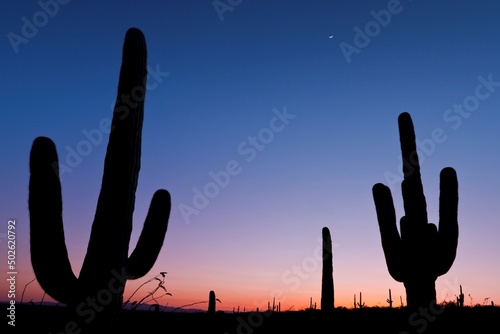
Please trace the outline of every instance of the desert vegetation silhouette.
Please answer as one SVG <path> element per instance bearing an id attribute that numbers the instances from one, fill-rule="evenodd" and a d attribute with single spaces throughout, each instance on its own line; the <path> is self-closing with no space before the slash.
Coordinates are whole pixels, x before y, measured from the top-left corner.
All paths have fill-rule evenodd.
<path id="1" fill-rule="evenodd" d="M 30 154 L 29 206 L 30 220 L 30 249 L 32 266 L 38 281 L 46 293 L 56 300 L 67 305 L 71 311 L 71 327 L 75 332 L 92 333 L 113 328 L 113 319 L 121 309 L 124 288 L 127 279 L 141 278 L 152 268 L 162 247 L 167 229 L 171 206 L 170 193 L 163 189 L 157 190 L 153 196 L 138 242 L 132 253 L 128 257 L 136 190 L 140 166 L 142 130 L 147 71 L 147 54 L 145 37 L 138 28 L 130 28 L 125 35 L 117 95 L 106 154 L 101 187 L 87 251 L 78 278 L 72 271 L 65 242 L 62 214 L 62 198 L 57 155 L 55 144 L 48 137 L 37 137 L 33 142 Z"/>
<path id="2" fill-rule="evenodd" d="M 411 310 L 415 310 L 421 307 L 429 307 L 436 304 L 435 282 L 437 277 L 447 273 L 455 260 L 458 241 L 458 184 L 456 171 L 449 166 L 441 170 L 440 177 L 439 217 L 439 227 L 428 222 L 426 200 L 424 194 L 417 151 L 414 128 L 410 113 L 401 113 L 398 118 L 401 149 L 402 153 L 404 178 L 401 186 L 404 205 L 404 215 L 400 221 L 400 233 L 396 224 L 396 215 L 391 192 L 388 187 L 380 183 L 375 184 L 372 189 L 383 249 L 389 273 L 396 281 L 404 283 L 407 300 L 407 307 Z"/>

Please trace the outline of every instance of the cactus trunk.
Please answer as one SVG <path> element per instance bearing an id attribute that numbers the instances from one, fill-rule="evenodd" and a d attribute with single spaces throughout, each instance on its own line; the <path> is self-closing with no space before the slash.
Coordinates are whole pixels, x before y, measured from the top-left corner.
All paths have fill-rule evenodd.
<path id="1" fill-rule="evenodd" d="M 126 32 L 118 89 L 104 165 L 104 170 L 101 187 L 86 255 L 78 279 L 72 271 L 65 243 L 62 216 L 62 198 L 58 167 L 58 159 L 54 143 L 47 137 L 37 137 L 33 144 L 30 157 L 30 175 L 29 194 L 31 258 L 33 269 L 42 288 L 53 298 L 67 305 L 74 310 L 73 320 L 83 333 L 112 328 L 112 318 L 121 308 L 126 280 L 139 278 L 145 275 L 154 264 L 162 246 L 167 229 L 170 210 L 170 194 L 161 188 L 154 195 L 137 246 L 129 257 L 129 245 L 140 163 L 142 127 L 147 70 L 147 55 L 145 38 L 140 30 L 132 28 Z"/>
<path id="2" fill-rule="evenodd" d="M 215 293 L 213 290 L 209 292 L 209 296 L 208 311 L 209 314 L 215 314 L 216 312 L 216 298 Z"/>
<path id="3" fill-rule="evenodd" d="M 321 311 L 330 311 L 334 309 L 334 293 L 333 270 L 333 257 L 331 235 L 329 230 L 327 227 L 323 227 L 322 232 L 322 278 L 321 301 Z"/>

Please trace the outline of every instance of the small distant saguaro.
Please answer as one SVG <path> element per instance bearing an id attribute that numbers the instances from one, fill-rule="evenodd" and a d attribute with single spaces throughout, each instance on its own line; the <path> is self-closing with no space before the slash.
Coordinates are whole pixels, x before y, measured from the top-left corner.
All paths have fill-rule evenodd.
<path id="1" fill-rule="evenodd" d="M 330 311 L 334 309 L 334 293 L 333 270 L 333 257 L 331 235 L 329 230 L 327 227 L 323 227 L 322 232 L 322 277 L 321 300 L 321 311 Z"/>
<path id="2" fill-rule="evenodd" d="M 216 298 L 215 293 L 212 289 L 209 293 L 208 314 L 215 314 L 216 310 Z"/>

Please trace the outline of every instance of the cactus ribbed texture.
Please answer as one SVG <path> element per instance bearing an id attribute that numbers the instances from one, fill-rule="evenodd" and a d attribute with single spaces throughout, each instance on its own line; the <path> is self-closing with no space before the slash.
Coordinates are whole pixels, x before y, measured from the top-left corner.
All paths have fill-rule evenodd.
<path id="1" fill-rule="evenodd" d="M 34 140 L 30 155 L 30 172 L 29 195 L 31 260 L 37 280 L 48 295 L 76 310 L 77 324 L 89 329 L 110 326 L 114 314 L 120 309 L 126 280 L 141 278 L 152 268 L 162 247 L 167 229 L 171 206 L 170 194 L 161 188 L 154 195 L 136 247 L 129 256 L 129 244 L 131 233 L 136 191 L 140 166 L 141 140 L 147 70 L 147 59 L 146 42 L 143 34 L 138 28 L 130 28 L 125 35 L 118 89 L 104 165 L 102 183 L 87 250 L 78 279 L 73 272 L 68 256 L 63 229 L 61 184 L 59 179 L 58 160 L 55 144 L 49 138 L 39 137 Z M 95 299 L 100 306 L 93 315 L 85 313 L 89 298 Z"/>
<path id="2" fill-rule="evenodd" d="M 428 307 L 436 302 L 435 282 L 438 276 L 445 274 L 451 267 L 455 259 L 458 240 L 458 184 L 456 172 L 453 168 L 449 167 L 443 169 L 440 174 L 439 223 L 439 230 L 433 223 L 428 223 L 425 197 L 422 184 L 413 123 L 409 113 L 401 113 L 398 119 L 403 163 L 404 179 L 402 183 L 402 191 L 405 215 L 401 218 L 399 234 L 396 224 L 396 215 L 390 188 L 380 183 L 374 185 L 372 190 L 381 237 L 382 245 L 389 273 L 396 281 L 403 282 L 406 290 L 407 300 L 407 306 L 411 309 L 417 309 L 421 307 Z"/>
<path id="3" fill-rule="evenodd" d="M 322 277 L 321 300 L 321 311 L 330 311 L 334 309 L 334 293 L 333 270 L 333 260 L 332 243 L 330 231 L 327 227 L 322 227 Z"/>

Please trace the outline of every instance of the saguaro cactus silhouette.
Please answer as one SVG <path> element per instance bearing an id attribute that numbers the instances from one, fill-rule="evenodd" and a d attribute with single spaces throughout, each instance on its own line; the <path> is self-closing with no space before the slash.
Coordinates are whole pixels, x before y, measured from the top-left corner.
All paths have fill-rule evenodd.
<path id="1" fill-rule="evenodd" d="M 322 279 L 321 300 L 321 311 L 330 311 L 334 309 L 334 293 L 333 270 L 333 260 L 332 243 L 330 231 L 327 227 L 322 227 Z"/>
<path id="2" fill-rule="evenodd" d="M 36 277 L 42 288 L 53 298 L 76 310 L 75 321 L 82 329 L 101 328 L 109 325 L 114 313 L 118 312 L 122 303 L 124 286 L 127 279 L 136 279 L 145 275 L 153 266 L 161 249 L 167 229 L 171 206 L 170 194 L 162 189 L 155 191 L 137 246 L 129 256 L 129 249 L 136 190 L 140 166 L 141 140 L 147 70 L 146 66 L 147 60 L 146 41 L 141 31 L 132 27 L 126 32 L 118 89 L 105 160 L 101 187 L 86 255 L 78 279 L 73 272 L 68 256 L 63 229 L 61 184 L 59 179 L 58 158 L 55 145 L 50 138 L 39 137 L 34 140 L 30 155 L 30 171 L 29 194 L 31 260 Z"/>
<path id="3" fill-rule="evenodd" d="M 389 308 L 392 308 L 393 302 L 392 298 L 391 289 L 389 289 L 389 298 L 386 299 L 386 302 L 389 304 Z"/>
<path id="4" fill-rule="evenodd" d="M 462 309 L 464 305 L 464 295 L 462 291 L 462 287 L 460 284 L 460 292 L 458 297 L 457 295 L 457 306 L 461 307 Z"/>
<path id="5" fill-rule="evenodd" d="M 212 289 L 209 293 L 208 311 L 208 313 L 213 314 L 215 314 L 216 310 L 216 298 L 215 293 Z"/>
<path id="6" fill-rule="evenodd" d="M 428 222 L 426 203 L 422 184 L 413 123 L 409 113 L 401 113 L 398 118 L 403 164 L 404 179 L 402 183 L 402 191 L 405 215 L 400 219 L 400 234 L 396 225 L 396 214 L 390 189 L 385 185 L 378 183 L 373 186 L 372 191 L 375 204 L 382 244 L 389 273 L 396 281 L 403 282 L 406 290 L 407 298 L 407 306 L 411 309 L 415 309 L 421 306 L 427 307 L 436 302 L 435 282 L 438 276 L 445 274 L 451 267 L 455 259 L 458 240 L 458 184 L 456 172 L 450 166 L 441 170 L 440 177 L 439 219 L 439 229 L 433 224 Z"/>
<path id="7" fill-rule="evenodd" d="M 358 301 L 357 305 L 360 309 L 364 307 L 365 305 L 365 304 L 362 300 L 362 292 L 360 292 L 359 297 L 359 303 Z"/>

